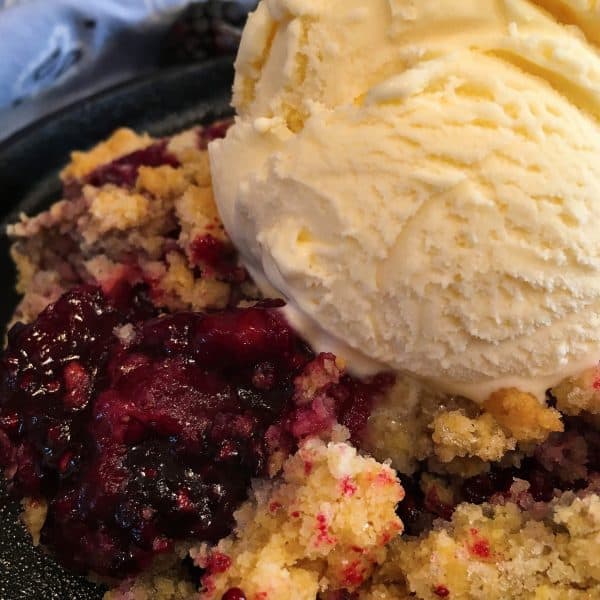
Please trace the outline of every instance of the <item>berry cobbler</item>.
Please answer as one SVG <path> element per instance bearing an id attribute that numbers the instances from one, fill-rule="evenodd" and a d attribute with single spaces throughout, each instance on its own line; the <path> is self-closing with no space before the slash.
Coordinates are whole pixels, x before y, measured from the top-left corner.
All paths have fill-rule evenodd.
<path id="1" fill-rule="evenodd" d="M 348 374 L 342 357 L 313 351 L 285 319 L 282 299 L 261 297 L 222 226 L 213 200 L 206 143 L 224 135 L 230 123 L 225 120 L 160 140 L 122 129 L 88 152 L 76 152 L 62 174 L 64 198 L 45 212 L 9 227 L 23 300 L 16 309 L 0 365 L 0 458 L 12 494 L 23 501 L 23 519 L 33 538 L 66 567 L 108 583 L 107 600 L 288 600 L 518 599 L 600 598 L 600 368 L 585 371 L 548 390 L 544 403 L 516 388 L 497 389 L 482 403 L 436 392 L 408 377 L 383 372 L 365 379 Z"/>
<path id="2" fill-rule="evenodd" d="M 600 26 L 598 3 L 575 0 L 262 0 L 247 21 L 237 58 L 232 100 L 237 116 L 159 139 L 123 128 L 89 151 L 75 152 L 62 174 L 63 198 L 39 216 L 24 216 L 8 229 L 22 299 L 9 326 L 0 365 L 0 465 L 31 537 L 66 568 L 106 584 L 106 600 L 585 600 L 600 599 L 600 239 L 598 232 L 600 129 Z"/>

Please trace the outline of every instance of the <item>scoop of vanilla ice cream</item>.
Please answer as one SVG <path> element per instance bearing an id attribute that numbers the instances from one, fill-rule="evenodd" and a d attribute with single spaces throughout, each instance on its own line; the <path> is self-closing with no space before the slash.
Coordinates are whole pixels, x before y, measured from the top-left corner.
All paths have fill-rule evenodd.
<path id="1" fill-rule="evenodd" d="M 237 60 L 233 102 L 239 116 L 225 139 L 209 146 L 216 201 L 225 225 L 251 271 L 265 291 L 288 299 L 287 316 L 319 350 L 335 350 L 361 375 L 386 367 L 428 379 L 445 391 L 480 399 L 498 387 L 514 385 L 537 394 L 567 375 L 599 361 L 600 352 L 600 4 L 584 0 L 263 0 L 248 21 Z"/>

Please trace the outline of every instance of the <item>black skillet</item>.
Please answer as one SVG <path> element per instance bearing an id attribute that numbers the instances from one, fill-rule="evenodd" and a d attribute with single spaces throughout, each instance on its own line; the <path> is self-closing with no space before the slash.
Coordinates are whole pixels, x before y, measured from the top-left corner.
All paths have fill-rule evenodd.
<path id="1" fill-rule="evenodd" d="M 230 93 L 233 71 L 230 58 L 167 70 L 115 88 L 75 104 L 33 125 L 0 144 L 0 279 L 3 289 L 0 299 L 0 320 L 3 328 L 10 316 L 18 299 L 14 291 L 15 274 L 9 255 L 8 241 L 4 232 L 8 223 L 14 222 L 20 212 L 35 214 L 60 198 L 59 169 L 67 163 L 71 150 L 88 148 L 105 138 L 118 126 L 126 126 L 158 136 L 167 135 L 197 123 L 205 123 L 229 114 Z M 32 548 L 31 541 L 18 520 L 19 507 L 7 498 L 0 481 L 0 600 L 95 600 L 102 597 L 103 590 L 82 578 L 66 572 L 40 550 Z"/>

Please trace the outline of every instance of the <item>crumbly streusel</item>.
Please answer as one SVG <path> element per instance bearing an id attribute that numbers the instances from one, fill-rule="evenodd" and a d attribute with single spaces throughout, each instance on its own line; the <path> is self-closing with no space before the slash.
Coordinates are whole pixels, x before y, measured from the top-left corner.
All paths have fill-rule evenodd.
<path id="1" fill-rule="evenodd" d="M 171 138 L 163 149 L 176 165 L 140 166 L 131 185 L 118 185 L 110 181 L 99 186 L 90 175 L 103 166 L 131 152 L 149 148 L 158 141 L 146 135 L 138 135 L 128 129 L 120 129 L 107 140 L 88 152 L 74 152 L 71 164 L 61 172 L 66 192 L 74 196 L 55 203 L 50 209 L 34 217 L 22 216 L 20 222 L 10 227 L 8 233 L 15 242 L 11 251 L 20 275 L 16 289 L 25 296 L 16 311 L 15 319 L 30 322 L 46 305 L 55 300 L 68 288 L 81 281 L 99 283 L 105 290 L 125 276 L 132 282 L 149 283 L 154 304 L 173 310 L 191 308 L 195 310 L 224 307 L 232 296 L 232 282 L 219 277 L 194 249 L 195 240 L 206 238 L 229 247 L 229 242 L 218 217 L 212 194 L 207 152 L 197 146 L 201 129 L 195 128 Z M 240 286 L 255 294 L 249 282 L 237 281 Z"/>
<path id="2" fill-rule="evenodd" d="M 231 587 L 241 587 L 249 598 L 287 600 L 292 589 L 295 599 L 312 600 L 320 592 L 339 589 L 354 590 L 370 577 L 375 567 L 385 561 L 387 543 L 402 531 L 402 525 L 395 513 L 395 506 L 403 498 L 403 491 L 392 469 L 371 459 L 358 455 L 356 449 L 346 443 L 325 443 L 317 439 L 310 439 L 284 465 L 282 477 L 275 482 L 256 482 L 253 491 L 253 498 L 236 513 L 237 526 L 235 535 L 220 542 L 215 549 L 204 546 L 191 552 L 198 564 L 207 569 L 200 598 L 208 600 L 218 599 Z"/>
<path id="3" fill-rule="evenodd" d="M 434 600 L 445 597 L 460 600 L 479 598 L 489 600 L 522 600 L 548 598 L 600 598 L 600 557 L 593 549 L 600 544 L 600 497 L 591 494 L 581 498 L 569 493 L 549 504 L 542 515 L 535 507 L 528 511 L 513 503 L 476 506 L 468 503 L 458 506 L 450 522 L 437 522 L 432 530 L 420 539 L 396 540 L 390 546 L 388 560 L 375 576 L 375 581 L 384 586 L 407 582 L 409 590 L 419 598 Z"/>

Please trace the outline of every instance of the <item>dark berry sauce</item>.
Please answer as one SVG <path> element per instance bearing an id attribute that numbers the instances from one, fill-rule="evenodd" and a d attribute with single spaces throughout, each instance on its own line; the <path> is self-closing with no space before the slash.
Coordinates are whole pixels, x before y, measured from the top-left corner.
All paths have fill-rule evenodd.
<path id="1" fill-rule="evenodd" d="M 1 366 L 0 429 L 5 461 L 13 492 L 18 495 L 49 498 L 49 515 L 41 538 L 69 567 L 119 576 L 144 568 L 154 555 L 170 550 L 174 540 L 191 536 L 214 541 L 229 533 L 234 509 L 245 499 L 250 478 L 263 474 L 269 456 L 264 434 L 289 405 L 294 376 L 313 357 L 275 310 L 259 307 L 207 315 L 183 313 L 137 321 L 135 342 L 126 348 L 113 332 L 131 317 L 118 309 L 96 288 L 84 287 L 72 289 L 30 325 L 13 327 Z M 267 363 L 270 377 L 262 377 Z"/>
<path id="2" fill-rule="evenodd" d="M 147 301 L 142 286 L 129 289 L 129 298 L 121 285 L 113 300 L 96 287 L 86 286 L 71 289 L 29 325 L 16 324 L 8 334 L 8 345 L 0 363 L 0 460 L 9 479 L 12 493 L 19 497 L 45 498 L 49 505 L 48 516 L 41 533 L 42 541 L 70 569 L 121 577 L 147 568 L 155 555 L 171 551 L 175 541 L 188 538 L 213 542 L 231 532 L 234 511 L 246 497 L 251 478 L 264 475 L 272 451 L 293 449 L 302 432 L 312 430 L 300 423 L 305 414 L 296 405 L 300 384 L 309 376 L 320 377 L 314 396 L 303 396 L 304 409 L 329 397 L 331 419 L 362 425 L 366 419 L 367 395 L 381 389 L 379 382 L 359 384 L 346 375 L 328 380 L 319 370 L 332 355 L 315 356 L 283 319 L 277 308 L 280 303 L 266 301 L 254 307 L 205 314 L 184 312 L 158 316 Z M 361 415 L 357 416 L 351 408 L 355 400 Z M 127 336 L 119 333 L 127 325 Z"/>
<path id="3" fill-rule="evenodd" d="M 510 498 L 510 488 L 516 479 L 524 480 L 530 485 L 526 492 L 531 500 L 537 502 L 548 502 L 553 499 L 556 493 L 570 490 L 577 491 L 586 488 L 597 475 L 600 470 L 600 433 L 580 418 L 564 418 L 565 431 L 551 434 L 545 442 L 537 447 L 533 456 L 525 458 L 519 468 L 505 468 L 493 467 L 489 472 L 465 480 L 462 486 L 462 494 L 465 501 L 476 503 L 492 501 L 501 496 Z"/>
<path id="4" fill-rule="evenodd" d="M 219 279 L 234 283 L 240 283 L 246 280 L 248 276 L 244 268 L 239 265 L 237 252 L 232 244 L 221 240 L 209 234 L 205 234 L 197 237 L 190 243 L 191 257 L 193 264 L 201 266 L 202 271 L 210 275 L 217 275 Z"/>

